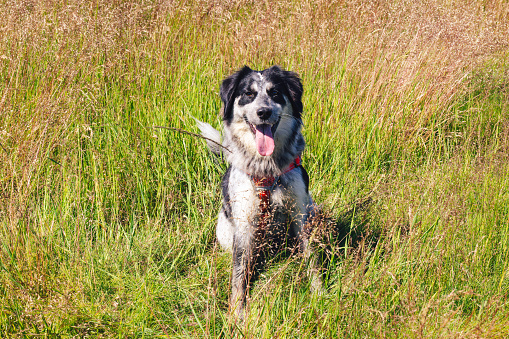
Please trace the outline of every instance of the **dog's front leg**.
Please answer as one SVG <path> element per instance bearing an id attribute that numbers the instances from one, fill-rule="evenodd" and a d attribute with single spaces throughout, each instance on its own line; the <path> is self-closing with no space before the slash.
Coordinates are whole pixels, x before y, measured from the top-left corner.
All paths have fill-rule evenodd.
<path id="1" fill-rule="evenodd" d="M 245 234 L 240 235 L 235 233 L 233 243 L 233 270 L 231 280 L 232 290 L 230 302 L 230 311 L 234 313 L 237 319 L 242 320 L 244 317 L 246 299 L 249 287 L 249 283 L 254 271 L 254 260 L 253 255 L 252 240 L 250 236 Z"/>
<path id="2" fill-rule="evenodd" d="M 300 238 L 300 247 L 303 254 L 304 259 L 307 263 L 308 267 L 306 272 L 309 280 L 310 278 L 312 292 L 322 293 L 323 285 L 320 272 L 317 258 L 311 247 L 310 240 L 310 235 L 304 231 Z"/>
<path id="3" fill-rule="evenodd" d="M 310 280 L 312 292 L 322 293 L 323 289 L 323 285 L 320 271 L 316 252 L 315 254 L 311 245 L 313 233 L 313 223 L 316 211 L 315 212 L 316 207 L 312 202 L 305 213 L 301 213 L 298 222 L 300 231 L 299 234 L 299 244 L 300 250 L 307 264 L 307 275 Z"/>

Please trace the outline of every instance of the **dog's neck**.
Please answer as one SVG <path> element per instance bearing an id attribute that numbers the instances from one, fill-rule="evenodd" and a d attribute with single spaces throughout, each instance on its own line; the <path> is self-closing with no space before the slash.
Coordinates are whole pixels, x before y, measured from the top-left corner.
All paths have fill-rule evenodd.
<path id="1" fill-rule="evenodd" d="M 282 174 L 303 152 L 305 144 L 302 134 L 298 133 L 290 140 L 288 140 L 276 147 L 272 155 L 268 156 L 261 156 L 254 150 L 247 149 L 236 137 L 225 132 L 223 144 L 232 152 L 225 151 L 224 153 L 229 164 L 238 169 L 253 176 L 260 177 L 276 177 Z"/>
<path id="2" fill-rule="evenodd" d="M 287 173 L 300 166 L 302 160 L 299 154 L 294 160 L 286 169 L 276 176 L 257 176 L 246 173 L 250 176 L 253 183 L 258 191 L 271 191 L 279 179 L 280 176 Z"/>
<path id="3" fill-rule="evenodd" d="M 266 228 L 270 220 L 270 205 L 271 195 L 275 185 L 278 183 L 280 176 L 258 177 L 250 175 L 252 181 L 256 189 L 258 198 L 260 202 L 259 206 L 260 214 L 258 224 L 258 229 L 261 233 L 262 238 L 265 237 Z M 287 173 L 300 166 L 301 166 L 301 157 L 299 156 L 295 158 L 295 159 L 281 175 Z"/>

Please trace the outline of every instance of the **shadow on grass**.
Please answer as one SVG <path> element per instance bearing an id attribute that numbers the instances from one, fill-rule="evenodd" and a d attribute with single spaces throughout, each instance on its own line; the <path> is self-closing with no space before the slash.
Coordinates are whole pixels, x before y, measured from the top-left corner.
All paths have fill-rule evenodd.
<path id="1" fill-rule="evenodd" d="M 337 264 L 341 259 L 348 255 L 358 256 L 368 247 L 374 247 L 378 241 L 380 234 L 380 230 L 375 230 L 370 227 L 372 223 L 372 209 L 374 201 L 371 196 L 356 203 L 350 208 L 334 217 L 327 214 L 327 212 L 321 211 L 312 222 L 311 226 L 313 229 L 313 245 L 318 255 L 319 265 L 322 269 L 323 278 L 327 277 L 327 272 Z"/>
<path id="2" fill-rule="evenodd" d="M 311 220 L 307 232 L 311 232 L 311 245 L 318 260 L 318 269 L 321 270 L 322 280 L 327 284 L 329 272 L 344 259 L 346 255 L 360 258 L 366 247 L 374 247 L 381 235 L 370 228 L 372 213 L 373 198 L 367 198 L 356 203 L 350 208 L 334 217 L 324 211 L 319 211 L 315 217 Z M 257 250 L 254 264 L 249 279 L 249 286 L 252 287 L 260 277 L 261 273 L 270 269 L 273 265 L 299 254 L 299 244 L 297 236 L 288 237 L 287 230 L 282 228 L 281 234 L 273 231 L 271 241 L 265 241 Z"/>

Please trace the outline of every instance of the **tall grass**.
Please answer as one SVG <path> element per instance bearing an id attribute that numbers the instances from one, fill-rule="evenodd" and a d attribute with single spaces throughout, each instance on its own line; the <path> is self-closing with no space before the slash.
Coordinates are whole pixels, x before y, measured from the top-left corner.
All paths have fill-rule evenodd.
<path id="1" fill-rule="evenodd" d="M 411 1 L 294 1 L 268 2 L 232 1 L 37 1 L 1 2 L 0 7 L 0 308 L 0 331 L 4 337 L 42 336 L 89 337 L 313 337 L 503 337 L 509 335 L 509 215 L 508 4 L 504 1 L 434 1 L 417 4 Z M 325 270 L 326 294 L 312 297 L 300 258 L 275 259 L 252 289 L 246 324 L 235 324 L 228 316 L 230 257 L 215 244 L 214 228 L 220 197 L 219 182 L 226 165 L 214 161 L 201 140 L 153 126 L 167 126 L 195 131 L 191 114 L 220 127 L 218 90 L 221 79 L 245 64 L 261 69 L 276 63 L 299 73 L 304 81 L 304 132 L 308 146 L 303 156 L 314 197 L 342 228 L 341 236 L 326 229 L 318 246 L 327 258 Z"/>

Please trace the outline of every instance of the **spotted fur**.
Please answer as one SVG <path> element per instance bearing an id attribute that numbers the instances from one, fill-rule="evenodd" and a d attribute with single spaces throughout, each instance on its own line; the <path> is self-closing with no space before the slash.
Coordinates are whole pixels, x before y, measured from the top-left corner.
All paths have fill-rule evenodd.
<path id="1" fill-rule="evenodd" d="M 297 74 L 275 66 L 261 71 L 255 71 L 246 66 L 222 81 L 220 95 L 222 100 L 223 134 L 220 141 L 220 133 L 206 123 L 198 122 L 198 126 L 205 137 L 209 139 L 208 144 L 213 152 L 222 153 L 230 166 L 223 177 L 222 183 L 223 203 L 219 214 L 216 232 L 218 241 L 223 248 L 232 252 L 233 257 L 232 288 L 230 307 L 239 318 L 243 318 L 246 299 L 250 284 L 265 261 L 268 255 L 272 255 L 290 240 L 296 240 L 301 251 L 309 258 L 310 254 L 308 240 L 310 231 L 307 226 L 315 211 L 315 206 L 309 192 L 309 177 L 303 166 L 284 172 L 303 151 L 306 143 L 301 132 L 303 107 L 302 102 L 303 86 Z M 278 177 L 277 183 L 271 192 L 270 208 L 271 220 L 266 230 L 260 230 L 260 201 L 252 177 Z M 268 146 L 273 141 L 273 151 L 268 155 L 261 155 L 259 143 L 257 137 L 267 141 Z M 321 284 L 315 273 L 312 285 L 316 287 Z M 221 143 L 224 148 L 218 147 L 216 143 Z"/>

